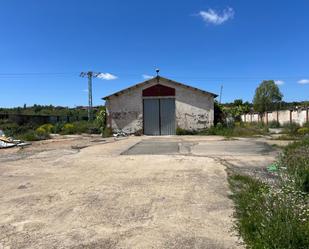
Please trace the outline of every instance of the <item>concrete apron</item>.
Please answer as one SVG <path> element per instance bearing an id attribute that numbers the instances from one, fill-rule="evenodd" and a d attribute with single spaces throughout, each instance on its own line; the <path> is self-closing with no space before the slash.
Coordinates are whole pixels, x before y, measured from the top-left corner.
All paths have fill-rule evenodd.
<path id="1" fill-rule="evenodd" d="M 260 144 L 251 141 L 227 141 L 219 137 L 173 137 L 132 137 L 112 143 L 95 145 L 81 150 L 77 153 L 59 153 L 46 151 L 35 154 L 30 157 L 8 162 L 0 167 L 0 187 L 1 191 L 0 214 L 0 245 L 16 248 L 178 248 L 242 248 L 236 235 L 232 230 L 233 202 L 228 198 L 229 192 L 225 167 L 219 159 L 229 159 L 240 167 L 250 165 L 250 160 L 259 161 L 263 158 L 272 158 L 272 154 Z"/>

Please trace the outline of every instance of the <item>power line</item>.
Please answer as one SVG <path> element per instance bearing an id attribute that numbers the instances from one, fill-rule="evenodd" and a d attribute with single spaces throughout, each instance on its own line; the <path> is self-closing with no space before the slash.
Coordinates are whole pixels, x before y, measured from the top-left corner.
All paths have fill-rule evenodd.
<path id="1" fill-rule="evenodd" d="M 9 75 L 7 76 L 14 75 L 56 75 L 54 74 L 58 75 L 71 74 L 75 74 L 78 72 L 24 72 L 20 73 L 0 73 L 0 75 Z"/>
<path id="2" fill-rule="evenodd" d="M 277 79 L 277 78 L 286 79 L 304 78 L 309 77 L 309 76 L 299 75 L 292 76 L 282 75 L 265 75 L 245 76 L 195 76 L 175 75 L 172 74 L 168 76 L 171 77 L 185 78 L 192 79 L 258 79 L 262 78 L 267 79 L 272 79 L 270 78 Z M 41 75 L 45 76 L 52 75 L 50 76 L 58 75 L 62 75 L 77 76 L 75 75 L 79 72 L 23 72 L 19 73 L 0 73 L 0 76 L 32 76 Z M 140 76 L 143 74 L 133 73 L 124 73 L 118 72 L 119 75 L 126 76 Z"/>
<path id="3" fill-rule="evenodd" d="M 301 79 L 305 79 L 309 78 L 309 76 L 295 76 L 281 75 L 283 76 L 276 75 L 270 76 L 272 75 L 256 76 L 222 76 L 194 76 L 176 75 L 172 74 L 165 77 L 169 78 L 173 78 L 180 81 L 184 82 L 189 81 L 203 81 L 207 84 L 207 81 L 224 81 L 225 84 L 232 84 L 236 82 L 243 82 L 254 81 L 258 82 L 269 79 L 276 80 L 286 80 L 297 81 Z M 12 80 L 17 79 L 15 80 L 28 79 L 43 79 L 47 78 L 62 79 L 70 79 L 68 78 L 75 79 L 79 72 L 20 72 L 10 73 L 0 72 L 0 81 L 7 80 Z M 132 73 L 123 73 L 117 72 L 119 73 L 115 74 L 121 78 L 126 78 L 126 80 L 131 80 L 129 79 L 135 80 L 142 77 L 142 74 Z"/>

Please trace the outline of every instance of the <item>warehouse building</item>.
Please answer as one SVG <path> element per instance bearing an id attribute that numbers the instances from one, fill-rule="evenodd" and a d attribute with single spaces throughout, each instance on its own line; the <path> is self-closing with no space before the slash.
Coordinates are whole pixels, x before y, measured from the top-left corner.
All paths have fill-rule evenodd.
<path id="1" fill-rule="evenodd" d="M 103 98 L 106 102 L 107 126 L 113 130 L 121 130 L 126 133 L 131 134 L 138 133 L 148 135 L 172 135 L 176 134 L 176 129 L 179 128 L 187 130 L 200 130 L 212 126 L 214 121 L 214 99 L 218 95 L 202 90 L 159 76 L 125 89 Z"/>

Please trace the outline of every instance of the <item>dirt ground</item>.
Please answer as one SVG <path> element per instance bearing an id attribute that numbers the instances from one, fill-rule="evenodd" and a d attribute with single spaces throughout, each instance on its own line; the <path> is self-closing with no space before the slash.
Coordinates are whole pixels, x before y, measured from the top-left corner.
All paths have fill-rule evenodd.
<path id="1" fill-rule="evenodd" d="M 243 248 L 232 227 L 233 202 L 228 198 L 229 193 L 226 170 L 227 165 L 251 171 L 264 169 L 277 156 L 277 151 L 263 141 L 248 139 L 231 140 L 227 141 L 221 137 L 201 137 L 195 136 L 175 137 L 131 137 L 117 140 L 113 138 L 103 139 L 97 136 L 67 136 L 36 143 L 23 149 L 17 148 L 0 150 L 0 248 L 116 248 L 173 248 L 177 249 L 206 248 L 224 249 Z"/>

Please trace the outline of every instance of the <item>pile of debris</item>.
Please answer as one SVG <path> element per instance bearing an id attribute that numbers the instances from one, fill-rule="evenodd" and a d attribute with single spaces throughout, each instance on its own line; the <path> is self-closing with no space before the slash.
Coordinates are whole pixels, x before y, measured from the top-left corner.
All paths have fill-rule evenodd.
<path id="1" fill-rule="evenodd" d="M 11 137 L 6 137 L 3 131 L 1 129 L 0 131 L 0 149 L 3 148 L 9 148 L 17 146 L 19 147 L 23 147 L 32 144 L 24 141 L 15 139 Z"/>

